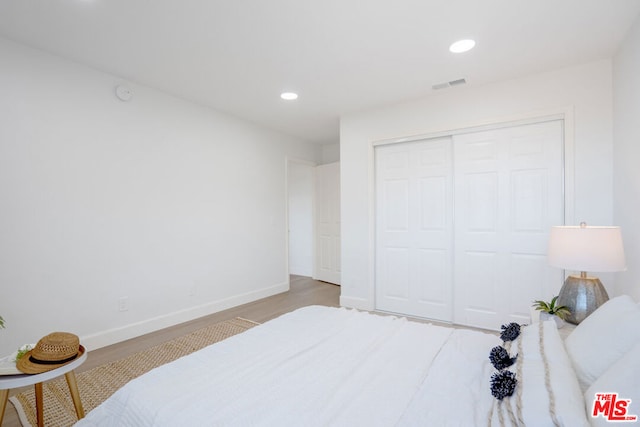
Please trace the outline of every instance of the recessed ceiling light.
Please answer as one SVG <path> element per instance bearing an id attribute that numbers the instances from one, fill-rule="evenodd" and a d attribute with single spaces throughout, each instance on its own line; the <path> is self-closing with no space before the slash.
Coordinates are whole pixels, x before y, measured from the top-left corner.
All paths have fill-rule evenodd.
<path id="1" fill-rule="evenodd" d="M 285 100 L 295 100 L 298 98 L 298 94 L 297 93 L 289 92 L 285 92 L 281 94 L 280 97 Z"/>
<path id="2" fill-rule="evenodd" d="M 460 53 L 468 51 L 472 49 L 475 45 L 475 41 L 470 39 L 463 39 L 465 40 L 461 40 L 454 42 L 449 48 L 449 50 L 454 53 Z"/>

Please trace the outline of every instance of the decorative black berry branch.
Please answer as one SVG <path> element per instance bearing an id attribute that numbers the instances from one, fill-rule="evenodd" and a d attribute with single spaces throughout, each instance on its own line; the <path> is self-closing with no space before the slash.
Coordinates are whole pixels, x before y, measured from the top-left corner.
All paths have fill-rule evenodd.
<path id="1" fill-rule="evenodd" d="M 508 370 L 504 370 L 499 372 L 494 373 L 491 378 L 491 392 L 494 397 L 499 400 L 502 400 L 506 397 L 512 396 L 515 390 L 517 383 L 516 374 Z"/>
<path id="2" fill-rule="evenodd" d="M 520 334 L 520 325 L 514 322 L 501 326 L 502 332 L 500 336 L 503 342 L 514 341 Z"/>
<path id="3" fill-rule="evenodd" d="M 517 356 L 511 358 L 508 352 L 503 346 L 497 346 L 492 348 L 490 352 L 489 359 L 494 367 L 498 370 L 501 370 L 507 368 L 515 363 Z"/>

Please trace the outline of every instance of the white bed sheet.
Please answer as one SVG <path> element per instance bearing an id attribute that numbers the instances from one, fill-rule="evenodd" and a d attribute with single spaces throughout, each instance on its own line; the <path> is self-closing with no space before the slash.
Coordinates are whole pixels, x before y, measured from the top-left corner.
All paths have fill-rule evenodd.
<path id="1" fill-rule="evenodd" d="M 489 391 L 490 376 L 494 371 L 488 360 L 489 349 L 502 343 L 496 335 L 408 321 L 403 318 L 373 315 L 348 309 L 311 306 L 292 312 L 154 370 L 128 384 L 79 422 L 76 426 L 175 426 L 179 425 L 238 426 L 310 426 L 485 425 L 494 400 Z"/>

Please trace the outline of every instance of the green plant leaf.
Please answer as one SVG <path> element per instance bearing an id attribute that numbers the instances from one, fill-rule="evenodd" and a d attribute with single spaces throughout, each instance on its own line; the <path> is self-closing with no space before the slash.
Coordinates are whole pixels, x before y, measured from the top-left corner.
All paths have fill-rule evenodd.
<path id="1" fill-rule="evenodd" d="M 540 300 L 536 300 L 532 306 L 537 310 L 549 313 L 549 314 L 556 315 L 562 319 L 565 320 L 566 317 L 571 314 L 570 310 L 565 306 L 556 305 L 559 295 L 557 295 L 552 298 L 550 302 Z"/>
<path id="2" fill-rule="evenodd" d="M 554 314 L 563 320 L 567 320 L 566 319 L 571 313 L 571 311 L 565 306 L 559 306 L 555 308 L 555 312 Z"/>
<path id="3" fill-rule="evenodd" d="M 537 310 L 547 312 L 549 312 L 550 308 L 547 302 L 540 300 L 536 300 L 532 306 L 533 307 Z"/>

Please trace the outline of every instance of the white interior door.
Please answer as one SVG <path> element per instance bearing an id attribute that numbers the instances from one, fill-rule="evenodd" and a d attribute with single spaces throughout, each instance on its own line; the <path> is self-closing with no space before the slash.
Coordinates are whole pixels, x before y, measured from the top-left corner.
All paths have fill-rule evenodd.
<path id="1" fill-rule="evenodd" d="M 452 229 L 453 225 L 452 202 L 452 182 L 451 139 L 447 137 L 407 143 L 380 146 L 375 149 L 376 175 L 376 309 L 445 321 L 452 321 Z"/>
<path id="2" fill-rule="evenodd" d="M 563 223 L 563 121 L 561 120 L 453 136 L 455 165 L 455 238 L 454 277 L 455 323 L 495 329 L 505 322 L 528 322 L 531 302 L 555 291 L 562 272 L 547 265 L 546 254 L 549 230 L 554 225 Z"/>
<path id="3" fill-rule="evenodd" d="M 288 222 L 288 233 L 289 273 L 299 275 L 312 277 L 313 273 L 313 248 L 314 234 L 313 214 L 314 204 L 313 198 L 314 192 L 314 164 L 290 159 L 287 164 Z"/>
<path id="4" fill-rule="evenodd" d="M 317 166 L 315 170 L 316 218 L 316 241 L 314 279 L 336 284 L 341 284 L 340 243 L 340 169 L 339 162 Z"/>

